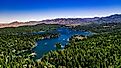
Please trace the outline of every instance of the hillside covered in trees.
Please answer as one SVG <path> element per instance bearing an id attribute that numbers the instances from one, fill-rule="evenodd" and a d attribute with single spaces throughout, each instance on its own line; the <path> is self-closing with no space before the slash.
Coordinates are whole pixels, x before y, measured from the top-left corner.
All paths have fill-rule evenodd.
<path id="1" fill-rule="evenodd" d="M 48 31 L 54 30 L 60 26 L 58 25 L 48 25 L 42 24 L 40 25 L 32 26 L 28 26 L 13 28 L 6 28 L 0 29 L 0 68 L 28 68 L 41 67 L 42 65 L 41 63 L 37 62 L 33 59 L 34 57 L 33 53 L 35 53 L 32 50 L 33 47 L 35 47 L 35 42 L 38 40 L 40 40 L 44 38 L 49 38 L 47 37 L 51 38 L 58 37 L 58 34 L 54 33 L 48 33 Z M 43 31 L 46 33 L 42 34 L 33 34 L 33 32 L 40 32 Z M 43 66 L 45 65 L 47 64 L 43 64 Z"/>
<path id="2" fill-rule="evenodd" d="M 55 30 L 60 27 L 65 27 L 67 26 L 57 25 L 52 24 L 50 25 L 44 24 L 33 26 L 26 26 L 14 28 L 4 28 L 0 29 L 0 68 L 47 68 L 45 67 L 50 68 L 83 68 L 87 67 L 91 68 L 96 67 L 103 67 L 108 68 L 106 67 L 113 68 L 120 68 L 121 66 L 121 42 L 121 24 L 120 22 L 118 23 L 103 23 L 99 24 L 95 23 L 86 25 L 81 25 L 74 27 L 68 27 L 67 28 L 78 30 L 89 31 L 95 34 L 92 35 L 94 36 L 89 36 L 85 39 L 81 40 L 74 39 L 69 41 L 69 42 L 64 49 L 60 49 L 55 51 L 51 51 L 43 56 L 43 57 L 37 60 L 34 60 L 34 56 L 35 57 L 32 53 L 33 53 L 32 48 L 35 47 L 35 41 L 38 40 L 49 37 L 50 38 L 54 38 L 59 36 L 59 34 L 55 33 L 49 33 L 49 31 L 54 30 Z M 34 32 L 44 32 L 42 31 L 47 32 L 44 34 L 31 34 Z"/>
<path id="3" fill-rule="evenodd" d="M 121 29 L 120 24 L 106 24 L 107 25 L 105 26 L 110 26 L 110 28 L 108 27 L 103 27 L 105 24 L 102 24 L 102 26 L 101 24 L 99 28 L 98 26 L 98 31 L 95 26 L 95 29 L 88 27 L 84 27 L 87 28 L 96 32 L 97 32 L 96 34 L 90 37 L 89 37 L 86 39 L 79 41 L 81 40 L 73 40 L 71 41 L 70 39 L 70 42 L 64 50 L 60 50 L 52 52 L 50 52 L 43 57 L 42 60 L 43 61 L 45 61 L 52 64 L 53 65 L 57 68 L 75 68 L 75 67 L 79 68 L 83 68 L 87 67 L 92 68 L 98 68 L 102 67 L 107 68 L 120 68 L 121 66 L 121 52 L 120 54 L 121 50 L 121 34 L 120 36 L 121 32 Z M 74 29 L 78 28 L 76 29 L 81 29 L 81 25 L 80 27 L 77 27 Z M 104 31 L 104 32 L 102 31 L 103 29 Z"/>

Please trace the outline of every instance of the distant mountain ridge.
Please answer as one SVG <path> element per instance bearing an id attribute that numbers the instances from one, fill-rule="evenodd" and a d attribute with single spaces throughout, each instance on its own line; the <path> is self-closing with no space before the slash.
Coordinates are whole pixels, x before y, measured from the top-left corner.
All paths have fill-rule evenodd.
<path id="1" fill-rule="evenodd" d="M 66 25 L 73 24 L 81 24 L 79 25 L 84 24 L 88 24 L 95 23 L 99 24 L 104 23 L 121 23 L 121 14 L 115 14 L 113 15 L 104 17 L 100 17 L 88 18 L 60 18 L 47 20 L 37 21 L 21 22 L 16 22 L 18 21 L 14 22 L 13 22 L 9 24 L 0 24 L 0 28 L 8 27 L 12 27 L 25 26 L 35 25 L 43 23 L 48 24 L 62 24 Z"/>
<path id="2" fill-rule="evenodd" d="M 40 22 L 43 22 L 55 24 L 72 24 L 85 23 L 89 23 L 95 21 L 99 19 L 99 17 L 94 17 L 96 18 L 60 18 L 49 20 L 44 20 Z"/>
<path id="3" fill-rule="evenodd" d="M 76 24 L 81 23 L 79 24 L 84 23 L 100 23 L 98 24 L 105 23 L 121 23 L 121 14 L 117 14 L 113 15 L 105 17 L 101 17 L 87 18 L 61 18 L 49 20 L 44 20 L 41 22 L 51 23 L 64 24 Z"/>
<path id="4" fill-rule="evenodd" d="M 102 17 L 95 21 L 93 22 L 98 23 L 121 23 L 121 14 L 116 14 L 114 15 L 109 16 L 105 17 Z"/>

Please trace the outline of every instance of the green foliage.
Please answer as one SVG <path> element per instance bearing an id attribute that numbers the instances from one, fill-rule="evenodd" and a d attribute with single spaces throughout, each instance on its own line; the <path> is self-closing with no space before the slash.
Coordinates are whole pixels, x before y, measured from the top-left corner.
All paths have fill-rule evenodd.
<path id="1" fill-rule="evenodd" d="M 29 27 L 28 26 L 24 27 L 19 27 L 14 29 L 12 28 L 9 29 L 9 28 L 0 29 L 0 68 L 76 68 L 97 68 L 101 67 L 102 68 L 120 68 L 121 66 L 121 24 L 119 23 L 112 24 L 108 23 L 110 24 L 104 24 L 96 25 L 98 24 L 91 26 L 93 25 L 83 26 L 78 26 L 73 28 L 73 29 L 80 30 L 85 28 L 85 30 L 89 30 L 90 31 L 98 33 L 84 40 L 73 40 L 69 41 L 69 44 L 62 50 L 52 51 L 45 55 L 39 60 L 37 61 L 33 60 L 33 56 L 29 55 L 32 53 L 31 50 L 35 45 L 35 41 L 40 40 L 44 38 L 50 37 L 51 38 L 56 37 L 59 35 L 57 34 L 52 33 L 40 34 L 35 35 L 33 34 L 28 34 L 30 35 L 23 34 L 24 32 L 27 33 L 29 32 L 25 31 L 28 29 L 29 30 L 33 29 L 32 32 L 36 32 L 41 31 L 33 28 L 40 28 L 41 25 Z M 45 31 L 51 30 L 50 26 L 51 27 L 57 28 L 57 26 L 51 26 L 45 25 L 42 29 Z M 58 43 L 55 45 L 59 48 L 62 46 L 60 45 L 62 44 Z M 20 33 L 22 32 L 22 34 Z M 16 34 L 17 33 L 19 34 Z"/>
<path id="2" fill-rule="evenodd" d="M 62 45 L 60 43 L 56 43 L 55 45 L 58 51 L 59 48 L 60 50 Z"/>
<path id="3" fill-rule="evenodd" d="M 75 42 L 75 41 L 70 42 L 68 46 L 64 50 L 51 52 L 49 53 L 44 57 L 43 57 L 42 61 L 45 61 L 50 63 L 56 66 L 56 67 L 63 66 L 70 68 L 79 67 L 85 68 L 86 67 L 91 67 L 89 68 L 98 67 L 120 67 L 121 63 L 121 42 L 120 44 L 121 40 L 121 36 L 120 35 L 121 33 L 108 33 L 110 34 L 106 34 L 96 35 L 92 37 L 89 37 L 87 40 Z"/>
<path id="4" fill-rule="evenodd" d="M 8 34 L 10 35 L 13 34 L 11 35 L 15 34 L 13 35 L 24 34 L 28 33 L 39 32 L 43 31 L 47 32 L 53 30 L 54 30 L 59 27 L 61 26 L 59 25 L 51 24 L 45 25 L 47 24 L 37 24 L 39 25 L 31 26 L 24 26 L 13 28 L 15 27 L 2 28 L 0 30 L 0 34 L 5 34 L 3 35 L 7 34 L 8 36 Z"/>
<path id="5" fill-rule="evenodd" d="M 90 31 L 96 33 L 105 33 L 114 32 L 121 31 L 121 23 L 105 23 L 101 24 L 93 23 L 91 24 L 82 26 L 80 25 L 81 26 L 71 27 L 74 29 L 79 30 Z"/>
<path id="6" fill-rule="evenodd" d="M 121 66 L 121 27 L 118 26 L 121 26 L 120 24 L 114 25 L 116 24 L 109 25 L 111 24 L 107 24 L 109 26 L 113 26 L 110 28 L 108 28 L 101 27 L 105 25 L 105 24 L 101 24 L 99 29 L 101 30 L 97 31 L 97 29 L 91 29 L 90 27 L 90 31 L 91 30 L 98 32 L 98 34 L 87 38 L 88 39 L 80 41 L 74 40 L 70 41 L 68 45 L 66 46 L 64 50 L 58 51 L 50 52 L 43 57 L 42 60 L 43 61 L 49 62 L 51 64 L 56 66 L 57 68 L 59 67 L 76 68 L 74 67 L 81 68 L 101 68 L 99 67 L 104 68 L 102 67 L 107 68 L 120 68 Z M 76 27 L 75 29 L 81 29 Z M 105 30 L 105 32 L 101 31 L 104 30 Z M 111 31 L 108 30 L 110 29 Z"/>
<path id="7" fill-rule="evenodd" d="M 39 28 L 46 31 L 49 28 L 49 30 L 53 30 L 53 28 L 57 28 L 59 26 L 55 25 L 38 25 L 36 26 L 30 26 L 14 28 L 6 28 L 0 29 L 0 68 L 38 68 L 36 67 L 40 68 L 49 67 L 54 67 L 50 64 L 45 62 L 38 62 L 32 59 L 35 57 L 32 54 L 31 56 L 32 50 L 32 48 L 35 47 L 35 43 L 38 39 L 39 40 L 46 38 L 51 38 L 58 37 L 58 34 L 52 33 L 48 33 L 48 32 L 44 34 L 23 34 L 23 33 L 21 34 L 20 32 L 24 32 L 29 33 L 25 31 L 28 30 L 28 31 L 32 29 L 32 32 L 37 31 L 38 31 Z M 49 27 L 52 27 L 52 29 L 50 28 Z M 38 29 L 37 29 L 34 28 L 38 28 Z M 17 33 L 19 34 L 16 34 Z"/>

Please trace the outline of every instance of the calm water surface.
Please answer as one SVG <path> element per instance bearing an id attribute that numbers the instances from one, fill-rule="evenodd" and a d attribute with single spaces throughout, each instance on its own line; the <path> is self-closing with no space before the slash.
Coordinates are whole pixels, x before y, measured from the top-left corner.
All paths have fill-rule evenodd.
<path id="1" fill-rule="evenodd" d="M 60 36 L 58 38 L 46 39 L 40 40 L 36 42 L 37 44 L 35 45 L 37 45 L 34 49 L 33 47 L 33 51 L 38 55 L 36 55 L 36 59 L 37 59 L 41 58 L 44 54 L 52 50 L 56 50 L 55 44 L 58 42 L 62 44 L 62 48 L 64 48 L 64 47 L 67 43 L 68 45 L 69 39 L 71 36 L 76 34 L 81 35 L 87 36 L 91 35 L 91 32 L 81 31 L 77 31 L 66 28 L 59 28 L 55 31 L 52 31 L 55 33 L 56 32 L 60 33 Z"/>

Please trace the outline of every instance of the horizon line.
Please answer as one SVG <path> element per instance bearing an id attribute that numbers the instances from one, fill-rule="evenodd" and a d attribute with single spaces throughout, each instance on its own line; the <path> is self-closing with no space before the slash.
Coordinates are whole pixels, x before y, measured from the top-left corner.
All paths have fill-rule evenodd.
<path id="1" fill-rule="evenodd" d="M 72 17 L 59 17 L 51 18 L 47 18 L 39 20 L 34 20 L 22 21 L 17 20 L 9 22 L 3 23 L 4 22 L 0 22 L 0 24 L 9 24 L 13 22 L 25 22 L 36 21 L 40 21 L 40 22 L 44 20 L 48 20 L 61 19 L 67 19 L 72 18 L 73 19 L 80 18 L 84 19 L 85 18 L 94 18 L 99 17 L 97 18 L 107 17 L 113 15 L 121 15 L 121 13 L 114 13 L 105 15 L 101 15 L 97 16 L 99 15 L 95 16 L 84 16 L 80 17 L 82 16 Z"/>

